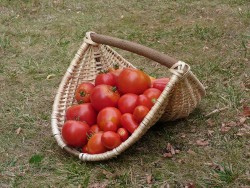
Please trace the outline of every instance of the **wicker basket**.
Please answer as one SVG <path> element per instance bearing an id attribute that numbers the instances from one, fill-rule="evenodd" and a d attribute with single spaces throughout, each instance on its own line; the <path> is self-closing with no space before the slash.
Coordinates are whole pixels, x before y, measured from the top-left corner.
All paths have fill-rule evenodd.
<path id="1" fill-rule="evenodd" d="M 53 110 L 51 117 L 51 123 L 53 135 L 61 148 L 78 157 L 83 161 L 97 161 L 106 160 L 117 156 L 127 149 L 144 135 L 150 127 L 154 125 L 158 120 L 169 121 L 181 118 L 186 117 L 194 110 L 202 98 L 205 94 L 205 90 L 203 86 L 190 70 L 190 66 L 181 61 L 178 61 L 164 54 L 144 46 L 131 42 L 115 38 L 97 34 L 93 32 L 87 32 L 83 43 L 71 63 L 61 82 L 54 101 Z M 110 47 L 110 46 L 117 47 L 121 49 L 129 51 L 148 58 L 168 67 L 171 74 L 170 81 L 155 104 L 136 130 L 128 139 L 115 149 L 101 154 L 94 154 L 94 155 L 82 153 L 77 150 L 66 145 L 61 136 L 61 129 L 65 121 L 65 113 L 67 108 L 76 102 L 74 99 L 74 94 L 77 87 L 82 81 L 94 82 L 95 77 L 100 71 L 108 68 L 115 64 L 119 64 L 122 67 L 135 67 Z"/>

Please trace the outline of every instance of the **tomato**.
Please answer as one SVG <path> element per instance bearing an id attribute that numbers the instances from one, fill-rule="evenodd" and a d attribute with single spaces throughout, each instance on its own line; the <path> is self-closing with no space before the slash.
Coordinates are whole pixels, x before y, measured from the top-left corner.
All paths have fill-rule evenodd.
<path id="1" fill-rule="evenodd" d="M 161 90 L 159 91 L 163 91 L 170 80 L 169 78 L 161 78 L 157 79 L 156 78 L 153 82 L 152 80 L 152 87 Z"/>
<path id="2" fill-rule="evenodd" d="M 137 69 L 131 68 L 125 68 L 120 74 L 118 77 L 117 84 L 118 89 L 121 93 L 125 94 L 126 93 L 133 93 L 138 95 L 141 94 L 147 89 L 151 86 L 151 81 L 148 75 L 141 71 Z"/>
<path id="3" fill-rule="evenodd" d="M 119 100 L 118 103 L 118 108 L 121 112 L 122 114 L 125 113 L 133 113 L 134 110 L 137 105 L 138 95 L 130 93 L 128 93 L 123 95 L 122 95 Z"/>
<path id="4" fill-rule="evenodd" d="M 149 109 L 145 106 L 140 105 L 138 106 L 134 109 L 133 115 L 137 121 L 139 123 L 143 122 L 142 121 L 149 111 Z"/>
<path id="5" fill-rule="evenodd" d="M 84 153 L 88 153 L 88 149 L 87 145 L 84 145 L 82 148 L 82 152 Z"/>
<path id="6" fill-rule="evenodd" d="M 128 130 L 131 134 L 137 129 L 139 125 L 132 114 L 128 113 L 126 113 L 122 115 L 121 118 L 121 123 L 122 127 Z"/>
<path id="7" fill-rule="evenodd" d="M 75 98 L 79 104 L 82 103 L 89 103 L 90 101 L 90 94 L 95 86 L 91 83 L 87 82 L 84 82 L 80 84 L 77 88 L 75 94 Z"/>
<path id="8" fill-rule="evenodd" d="M 90 127 L 89 126 L 87 123 L 73 120 L 70 120 L 65 122 L 62 128 L 62 136 L 64 140 L 66 143 L 67 144 L 74 147 L 80 147 L 86 144 L 87 142 L 87 133 Z"/>
<path id="9" fill-rule="evenodd" d="M 83 104 L 75 105 L 68 108 L 66 112 L 66 120 L 70 120 L 85 121 L 89 126 L 96 124 L 96 120 L 97 114 L 96 112 L 90 103 L 85 103 Z"/>
<path id="10" fill-rule="evenodd" d="M 98 85 L 104 84 L 108 85 L 115 86 L 116 84 L 115 76 L 113 74 L 109 73 L 101 73 L 97 75 L 95 79 L 95 83 L 96 87 Z"/>
<path id="11" fill-rule="evenodd" d="M 117 104 L 120 97 L 120 95 L 116 89 L 117 88 L 107 85 L 97 85 L 93 90 L 90 96 L 90 99 L 91 103 L 96 110 L 99 111 L 104 108 L 107 107 L 117 107 Z"/>
<path id="12" fill-rule="evenodd" d="M 117 147 L 122 143 L 120 135 L 118 133 L 111 131 L 106 131 L 108 132 L 104 132 L 102 135 L 102 138 L 101 139 L 102 143 L 105 147 L 109 149 L 113 149 Z"/>
<path id="13" fill-rule="evenodd" d="M 103 153 L 107 151 L 107 149 L 103 144 L 101 140 L 103 133 L 104 132 L 99 132 L 95 134 L 94 134 L 89 140 L 87 144 L 88 152 L 90 154 L 96 154 Z"/>
<path id="14" fill-rule="evenodd" d="M 153 104 L 150 99 L 146 96 L 142 94 L 143 95 L 140 95 L 138 96 L 137 105 L 141 105 L 145 106 L 149 109 L 151 109 L 153 105 Z"/>
<path id="15" fill-rule="evenodd" d="M 87 133 L 88 139 L 91 139 L 89 138 L 95 134 L 95 133 L 100 132 L 100 129 L 98 125 L 96 124 L 94 125 L 92 125 Z"/>
<path id="16" fill-rule="evenodd" d="M 122 128 L 118 128 L 117 133 L 120 135 L 121 139 L 123 142 L 128 139 L 128 138 L 130 134 L 129 133 L 125 128 L 121 127 Z"/>
<path id="17" fill-rule="evenodd" d="M 154 104 L 158 98 L 161 94 L 161 91 L 158 89 L 154 88 L 150 88 L 146 90 L 145 90 L 143 94 L 148 97 L 153 105 L 154 105 Z"/>
<path id="18" fill-rule="evenodd" d="M 121 113 L 117 108 L 113 107 L 107 107 L 103 109 L 98 113 L 97 119 L 97 123 L 100 128 L 100 130 L 105 131 L 117 131 L 118 127 L 120 127 L 120 123 Z"/>

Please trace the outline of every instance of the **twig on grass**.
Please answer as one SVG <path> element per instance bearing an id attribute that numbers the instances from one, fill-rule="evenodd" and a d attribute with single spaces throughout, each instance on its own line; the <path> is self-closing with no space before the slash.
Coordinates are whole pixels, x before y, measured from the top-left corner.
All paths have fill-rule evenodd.
<path id="1" fill-rule="evenodd" d="M 228 106 L 218 109 L 216 109 L 209 113 L 204 116 L 207 117 L 208 117 L 212 115 L 223 111 L 229 108 Z"/>

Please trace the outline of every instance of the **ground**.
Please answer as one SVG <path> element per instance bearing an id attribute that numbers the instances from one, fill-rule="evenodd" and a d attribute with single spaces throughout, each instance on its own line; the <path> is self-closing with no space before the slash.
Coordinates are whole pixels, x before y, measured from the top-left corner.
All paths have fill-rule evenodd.
<path id="1" fill-rule="evenodd" d="M 54 0 L 56 1 L 20 0 L 16 1 L 0 0 L 0 89 L 0 126 L 0 187 L 186 187 L 250 187 L 250 179 L 249 103 L 250 75 L 250 2 L 246 0 L 206 0 L 202 1 L 190 0 L 127 1 L 113 0 L 107 2 L 100 0 L 70 1 Z M 189 117 L 176 121 L 156 124 L 135 144 L 115 159 L 102 162 L 83 162 L 60 149 L 52 136 L 50 124 L 50 116 L 55 95 L 60 82 L 71 61 L 82 42 L 86 31 L 92 31 L 140 43 L 186 62 L 190 65 L 193 72 L 204 85 L 207 93 L 199 105 Z M 164 76 L 165 72 L 152 66 L 150 62 L 128 53 L 124 53 L 124 57 L 139 68 L 154 76 Z M 165 152 L 172 147 L 177 153 L 170 157 Z M 222 111 L 209 114 L 217 109 L 223 109 Z"/>

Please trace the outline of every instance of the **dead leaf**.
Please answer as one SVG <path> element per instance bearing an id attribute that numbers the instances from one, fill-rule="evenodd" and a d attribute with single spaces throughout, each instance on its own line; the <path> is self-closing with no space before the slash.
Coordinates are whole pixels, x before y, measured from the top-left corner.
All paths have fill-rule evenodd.
<path id="1" fill-rule="evenodd" d="M 231 121 L 227 123 L 226 126 L 233 127 L 237 126 L 237 123 L 233 121 Z"/>
<path id="2" fill-rule="evenodd" d="M 187 183 L 189 184 L 185 185 L 185 188 L 195 188 L 195 187 L 194 183 Z"/>
<path id="3" fill-rule="evenodd" d="M 99 183 L 95 183 L 88 186 L 88 188 L 107 188 L 108 184 L 108 181 L 106 181 Z"/>
<path id="4" fill-rule="evenodd" d="M 172 158 L 173 156 L 170 152 L 169 153 L 165 153 L 164 152 L 163 157 L 168 158 Z"/>
<path id="5" fill-rule="evenodd" d="M 193 150 L 189 149 L 187 152 L 187 153 L 192 155 L 196 155 L 196 154 Z"/>
<path id="6" fill-rule="evenodd" d="M 238 125 L 243 125 L 247 119 L 246 117 L 240 117 Z"/>
<path id="7" fill-rule="evenodd" d="M 250 107 L 245 105 L 243 105 L 243 116 L 248 117 L 250 117 Z"/>
<path id="8" fill-rule="evenodd" d="M 232 127 L 222 126 L 221 129 L 220 129 L 222 133 L 224 133 L 228 132 L 231 128 Z"/>
<path id="9" fill-rule="evenodd" d="M 176 161 L 181 164 L 185 164 L 187 162 L 183 159 L 180 159 Z"/>
<path id="10" fill-rule="evenodd" d="M 147 174 L 146 179 L 147 184 L 152 184 L 153 178 L 152 180 L 152 175 L 148 175 Z"/>
<path id="11" fill-rule="evenodd" d="M 198 139 L 200 140 L 196 140 L 196 144 L 199 146 L 207 146 L 209 143 L 209 141 L 202 139 Z"/>
<path id="12" fill-rule="evenodd" d="M 180 150 L 176 149 L 175 152 L 177 154 L 181 153 L 180 152 Z"/>
<path id="13" fill-rule="evenodd" d="M 215 124 L 210 117 L 207 121 L 206 121 L 209 126 L 214 126 Z"/>
<path id="14" fill-rule="evenodd" d="M 19 135 L 22 130 L 22 128 L 20 127 L 16 130 L 16 134 Z"/>

